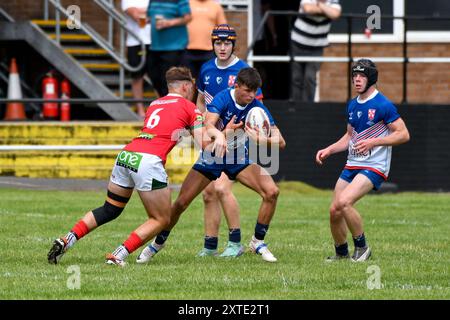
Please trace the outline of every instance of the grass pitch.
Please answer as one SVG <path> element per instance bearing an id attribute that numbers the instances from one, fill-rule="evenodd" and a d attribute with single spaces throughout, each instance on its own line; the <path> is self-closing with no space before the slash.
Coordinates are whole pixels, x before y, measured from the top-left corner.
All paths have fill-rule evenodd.
<path id="1" fill-rule="evenodd" d="M 47 264 L 46 255 L 54 238 L 65 234 L 85 212 L 102 205 L 106 191 L 91 192 L 41 191 L 0 189 L 0 299 L 245 299 L 291 300 L 306 299 L 450 299 L 450 250 L 449 246 L 450 206 L 450 194 L 410 193 L 368 195 L 357 206 L 363 217 L 367 239 L 374 252 L 371 261 L 356 264 L 346 260 L 331 265 L 324 262 L 325 256 L 334 254 L 328 220 L 328 208 L 332 192 L 315 190 L 296 183 L 282 183 L 277 210 L 265 240 L 279 261 L 273 264 L 264 262 L 260 257 L 248 252 L 236 259 L 197 258 L 196 254 L 203 246 L 203 206 L 199 196 L 184 214 L 173 231 L 165 249 L 147 266 L 134 263 L 140 249 L 129 257 L 127 267 L 123 269 L 104 264 L 104 254 L 113 250 L 128 237 L 131 231 L 145 220 L 146 215 L 138 196 L 134 194 L 128 206 L 119 218 L 88 235 L 74 246 L 56 266 Z M 253 231 L 260 202 L 258 195 L 237 184 L 234 190 L 240 204 L 243 244 L 247 245 Z M 222 219 L 219 250 L 223 250 L 227 240 L 226 219 Z"/>

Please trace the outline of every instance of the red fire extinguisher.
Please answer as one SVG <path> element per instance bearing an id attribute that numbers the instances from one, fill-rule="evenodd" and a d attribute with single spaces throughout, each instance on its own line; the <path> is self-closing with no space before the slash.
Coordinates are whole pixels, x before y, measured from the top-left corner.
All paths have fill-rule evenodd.
<path id="1" fill-rule="evenodd" d="M 61 103 L 60 112 L 60 120 L 63 121 L 70 121 L 70 103 L 67 101 L 65 101 Z M 70 97 L 70 83 L 68 80 L 64 78 L 61 83 L 61 99 L 69 99 Z"/>
<path id="2" fill-rule="evenodd" d="M 43 80 L 42 85 L 43 99 L 58 99 L 58 81 L 54 76 L 52 72 L 49 72 Z M 58 103 L 50 102 L 44 102 L 43 105 L 43 115 L 44 119 L 53 120 L 58 120 Z"/>

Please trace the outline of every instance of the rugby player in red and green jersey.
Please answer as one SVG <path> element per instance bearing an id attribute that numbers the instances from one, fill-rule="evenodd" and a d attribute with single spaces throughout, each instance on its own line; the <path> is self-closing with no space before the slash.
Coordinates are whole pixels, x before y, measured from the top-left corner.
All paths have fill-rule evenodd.
<path id="1" fill-rule="evenodd" d="M 112 253 L 106 255 L 106 263 L 124 266 L 127 256 L 167 227 L 170 221 L 171 203 L 168 179 L 164 166 L 167 155 L 181 138 L 184 132 L 188 129 L 198 145 L 206 144 L 203 140 L 203 115 L 191 101 L 194 91 L 193 79 L 189 70 L 183 67 L 171 67 L 166 74 L 169 94 L 152 102 L 148 108 L 141 133 L 135 138 L 118 154 L 107 189 L 107 196 L 104 205 L 85 214 L 65 236 L 55 240 L 48 254 L 49 263 L 57 264 L 64 253 L 83 237 L 98 227 L 115 219 L 121 214 L 131 196 L 134 189 L 138 192 L 148 215 L 149 219 L 131 233 L 127 240 Z"/>

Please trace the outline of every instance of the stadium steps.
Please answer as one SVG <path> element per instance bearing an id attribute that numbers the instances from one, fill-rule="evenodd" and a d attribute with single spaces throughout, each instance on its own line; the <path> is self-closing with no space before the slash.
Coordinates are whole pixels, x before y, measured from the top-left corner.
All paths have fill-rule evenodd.
<path id="1" fill-rule="evenodd" d="M 116 156 L 119 150 L 9 150 L 0 150 L 0 176 L 9 176 L 39 178 L 69 178 L 92 179 L 108 179 Z M 57 122 L 33 122 L 29 123 L 17 122 L 0 123 L 0 145 L 4 146 L 19 145 L 47 146 L 52 145 L 123 145 L 127 143 L 140 132 L 141 123 L 135 122 L 104 122 L 100 123 L 82 122 L 61 123 Z M 176 146 L 167 159 L 166 168 L 171 183 L 181 183 L 199 154 L 187 143 L 182 143 Z"/>
<path id="2" fill-rule="evenodd" d="M 107 51 L 96 44 L 89 35 L 85 34 L 80 30 L 73 29 L 73 30 L 68 29 L 65 24 L 61 24 L 61 45 L 65 53 L 70 55 L 79 62 L 82 66 L 106 85 L 110 89 L 112 93 L 119 97 L 120 95 L 120 84 L 119 73 L 120 65 L 114 60 L 110 56 Z M 56 20 L 32 20 L 32 22 L 48 35 L 52 39 L 56 39 L 55 28 L 56 24 Z M 155 99 L 157 95 L 151 84 L 152 83 L 147 77 L 144 82 L 144 98 Z M 124 89 L 124 98 L 133 98 L 131 90 L 131 78 L 126 74 Z"/>

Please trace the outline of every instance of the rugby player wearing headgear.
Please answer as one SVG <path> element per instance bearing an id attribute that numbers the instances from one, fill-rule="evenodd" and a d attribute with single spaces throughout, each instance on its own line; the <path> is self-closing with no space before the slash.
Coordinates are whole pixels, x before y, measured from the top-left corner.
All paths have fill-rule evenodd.
<path id="1" fill-rule="evenodd" d="M 232 192 L 232 188 L 233 182 L 223 173 L 218 179 L 209 184 L 203 192 L 204 210 L 204 224 L 205 230 L 204 247 L 198 254 L 198 256 L 213 256 L 218 254 L 218 239 L 221 216 L 221 208 L 222 206 L 229 230 L 229 237 L 227 245 L 220 257 L 238 257 L 244 252 L 244 248 L 241 244 L 241 236 L 239 212 L 239 207 L 236 199 Z M 246 63 L 238 58 L 234 53 L 237 36 L 235 29 L 227 24 L 222 24 L 214 27 L 211 34 L 211 39 L 216 57 L 206 62 L 202 67 L 198 78 L 196 82 L 198 90 L 197 105 L 202 112 L 206 113 L 205 105 L 211 103 L 213 99 L 220 91 L 234 86 L 238 72 L 243 68 L 249 67 Z M 162 248 L 161 244 L 165 242 L 163 233 L 144 250 L 138 259 L 139 262 L 147 262 L 155 252 Z M 262 100 L 262 94 L 261 89 L 258 89 L 256 97 L 258 100 Z"/>
<path id="2" fill-rule="evenodd" d="M 203 116 L 197 108 L 191 101 L 194 91 L 194 83 L 189 69 L 182 67 L 172 67 L 166 73 L 169 94 L 152 102 L 148 108 L 141 133 L 135 138 L 118 154 L 107 189 L 107 197 L 103 206 L 88 212 L 73 227 L 65 236 L 55 240 L 47 256 L 49 263 L 57 264 L 63 254 L 79 240 L 98 227 L 115 219 L 122 213 L 135 187 L 136 188 L 148 215 L 149 219 L 130 234 L 129 238 L 112 253 L 107 255 L 106 260 L 108 264 L 124 265 L 127 256 L 167 227 L 170 221 L 171 208 L 170 191 L 168 187 L 168 179 L 164 166 L 167 155 L 176 144 L 185 129 L 189 130 L 198 144 L 202 146 L 203 122 Z"/>
<path id="3" fill-rule="evenodd" d="M 348 103 L 347 110 L 347 132 L 336 142 L 325 148 L 318 151 L 316 155 L 316 162 L 321 166 L 326 158 L 333 154 L 348 150 L 348 156 L 346 164 L 335 186 L 333 198 L 330 209 L 330 226 L 335 246 L 335 255 L 327 258 L 327 262 L 350 258 L 347 241 L 347 233 L 349 229 L 353 238 L 355 249 L 351 259 L 356 262 L 365 261 L 371 257 L 371 250 L 366 241 L 363 226 L 362 218 L 354 206 L 356 202 L 373 189 L 377 191 L 388 176 L 391 162 L 392 147 L 409 141 L 409 133 L 404 122 L 398 113 L 396 107 L 375 88 L 378 78 L 378 71 L 376 66 L 370 59 L 360 59 L 351 68 L 353 86 L 359 95 Z"/>

